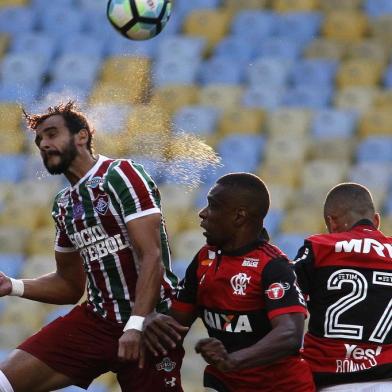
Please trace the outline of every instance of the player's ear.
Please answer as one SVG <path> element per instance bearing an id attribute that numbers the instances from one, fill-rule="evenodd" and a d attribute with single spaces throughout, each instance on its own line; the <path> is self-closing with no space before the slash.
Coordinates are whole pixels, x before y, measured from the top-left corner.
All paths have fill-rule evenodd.
<path id="1" fill-rule="evenodd" d="M 328 215 L 325 217 L 325 221 L 327 229 L 329 233 L 333 233 L 337 231 L 337 227 L 338 227 L 336 220 L 330 215 Z"/>
<path id="2" fill-rule="evenodd" d="M 373 221 L 374 226 L 375 226 L 378 230 L 380 226 L 380 222 L 381 220 L 380 215 L 379 213 L 375 213 L 375 214 L 372 221 Z"/>
<path id="3" fill-rule="evenodd" d="M 89 137 L 89 132 L 84 128 L 83 128 L 79 130 L 79 131 L 76 135 L 77 144 L 82 145 L 87 144 Z"/>

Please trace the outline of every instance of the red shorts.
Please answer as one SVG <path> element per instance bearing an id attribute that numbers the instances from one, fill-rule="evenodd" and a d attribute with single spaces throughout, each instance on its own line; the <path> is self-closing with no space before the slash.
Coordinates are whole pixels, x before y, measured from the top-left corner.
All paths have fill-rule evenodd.
<path id="1" fill-rule="evenodd" d="M 96 377 L 104 373 L 111 371 L 117 374 L 117 378 L 123 392 L 171 391 L 176 392 L 182 392 L 180 370 L 184 353 L 183 347 L 173 350 L 165 357 L 148 357 L 144 369 L 139 369 L 137 362 L 120 362 L 117 357 L 118 347 L 118 340 L 122 334 L 123 325 L 108 321 L 96 315 L 87 309 L 85 305 L 75 307 L 67 316 L 58 318 L 22 343 L 18 348 L 27 352 L 45 363 L 54 370 L 67 376 L 73 380 L 77 386 L 86 389 Z"/>
<path id="2" fill-rule="evenodd" d="M 214 389 L 220 392 L 311 392 L 315 392 L 316 390 L 310 368 L 306 362 L 298 357 L 289 357 L 275 364 L 225 373 L 221 372 L 211 365 L 206 366 L 204 377 L 204 386 Z"/>

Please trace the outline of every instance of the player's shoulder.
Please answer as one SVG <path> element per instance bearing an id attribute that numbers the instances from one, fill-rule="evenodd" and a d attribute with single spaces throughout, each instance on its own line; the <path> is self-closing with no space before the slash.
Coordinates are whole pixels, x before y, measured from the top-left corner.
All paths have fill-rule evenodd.
<path id="1" fill-rule="evenodd" d="M 63 198 L 68 197 L 70 190 L 69 186 L 65 187 L 59 191 L 58 192 L 55 196 L 54 199 L 54 204 L 61 204 Z"/>

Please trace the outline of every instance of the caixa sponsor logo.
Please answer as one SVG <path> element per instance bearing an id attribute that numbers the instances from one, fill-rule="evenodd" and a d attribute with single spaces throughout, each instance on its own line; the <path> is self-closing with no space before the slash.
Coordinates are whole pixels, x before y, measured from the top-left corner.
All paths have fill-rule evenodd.
<path id="1" fill-rule="evenodd" d="M 221 314 L 209 311 L 205 309 L 204 311 L 203 318 L 206 325 L 211 328 L 223 331 L 230 332 L 238 333 L 243 332 L 253 332 L 248 316 L 246 315 L 237 315 Z"/>
<path id="2" fill-rule="evenodd" d="M 156 367 L 157 371 L 162 371 L 168 372 L 172 371 L 175 367 L 176 366 L 176 362 L 172 361 L 169 357 L 165 357 L 162 361 L 157 364 L 156 363 Z"/>

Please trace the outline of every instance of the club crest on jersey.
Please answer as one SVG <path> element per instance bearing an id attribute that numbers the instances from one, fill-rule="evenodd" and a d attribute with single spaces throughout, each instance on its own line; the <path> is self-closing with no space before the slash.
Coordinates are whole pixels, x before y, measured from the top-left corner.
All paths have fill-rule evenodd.
<path id="1" fill-rule="evenodd" d="M 107 194 L 103 194 L 105 195 L 99 195 L 93 202 L 94 210 L 100 214 L 101 215 L 105 215 L 108 209 L 109 203 L 109 198 Z"/>
<path id="2" fill-rule="evenodd" d="M 157 371 L 162 371 L 168 372 L 172 371 L 175 367 L 176 366 L 176 362 L 172 361 L 169 357 L 164 357 L 162 361 L 157 364 L 156 363 L 156 367 Z"/>
<path id="3" fill-rule="evenodd" d="M 277 282 L 278 283 L 272 283 L 265 292 L 270 300 L 277 300 L 283 298 L 285 294 L 285 291 L 289 290 L 290 286 L 290 284 L 286 282 L 285 283 L 281 283 Z"/>
<path id="4" fill-rule="evenodd" d="M 84 213 L 84 209 L 82 204 L 83 203 L 79 202 L 73 205 L 73 218 L 76 219 L 80 219 Z"/>
<path id="5" fill-rule="evenodd" d="M 251 278 L 244 273 L 239 273 L 231 278 L 230 281 L 232 287 L 234 291 L 233 294 L 236 295 L 242 295 L 242 296 L 246 295 L 245 291 L 249 282 Z"/>
<path id="6" fill-rule="evenodd" d="M 99 177 L 94 177 L 90 180 L 86 181 L 86 187 L 88 187 L 94 189 L 98 187 L 102 184 L 104 183 L 104 182 L 103 178 Z"/>

